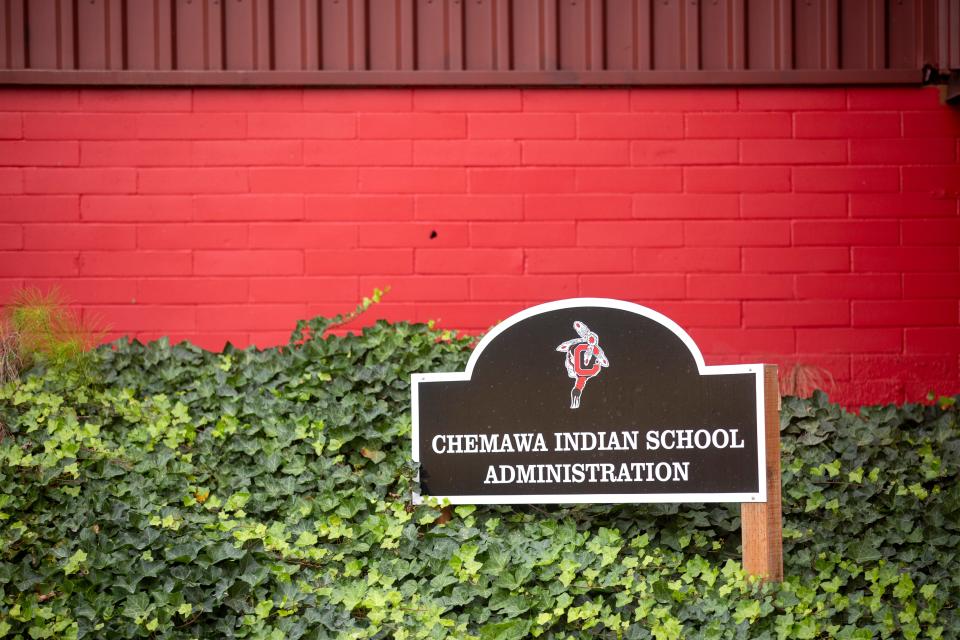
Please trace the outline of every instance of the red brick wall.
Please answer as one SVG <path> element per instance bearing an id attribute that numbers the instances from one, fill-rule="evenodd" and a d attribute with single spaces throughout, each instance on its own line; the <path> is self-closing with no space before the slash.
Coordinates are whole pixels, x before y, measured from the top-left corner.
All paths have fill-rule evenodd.
<path id="1" fill-rule="evenodd" d="M 118 334 L 187 338 L 207 347 L 283 342 L 297 318 L 347 310 L 376 287 L 393 289 L 371 315 L 414 320 L 438 319 L 443 326 L 477 331 L 532 303 L 573 296 L 608 296 L 631 300 L 664 312 L 690 331 L 710 363 L 765 360 L 787 366 L 796 362 L 827 368 L 836 382 L 833 396 L 850 403 L 920 398 L 928 390 L 959 392 L 958 359 L 960 112 L 941 106 L 934 89 L 696 89 L 524 90 L 17 90 L 0 90 L 0 300 L 20 286 L 57 284 L 88 313 L 99 315 Z"/>

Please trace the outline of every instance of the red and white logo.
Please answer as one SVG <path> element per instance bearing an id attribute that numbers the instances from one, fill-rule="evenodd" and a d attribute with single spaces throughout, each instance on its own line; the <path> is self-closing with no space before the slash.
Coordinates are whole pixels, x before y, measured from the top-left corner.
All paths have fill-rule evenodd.
<path id="1" fill-rule="evenodd" d="M 605 354 L 599 345 L 599 338 L 584 322 L 576 321 L 572 325 L 580 337 L 565 342 L 559 345 L 555 350 L 566 353 L 565 364 L 568 376 L 575 380 L 571 393 L 571 410 L 579 407 L 582 393 L 586 382 L 600 373 L 601 369 L 609 366 L 609 362 Z"/>

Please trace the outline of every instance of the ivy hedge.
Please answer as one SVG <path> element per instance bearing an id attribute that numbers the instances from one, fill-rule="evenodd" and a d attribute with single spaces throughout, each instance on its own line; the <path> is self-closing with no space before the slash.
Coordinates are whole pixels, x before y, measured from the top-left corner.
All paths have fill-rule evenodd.
<path id="1" fill-rule="evenodd" d="M 332 320 L 302 322 L 286 348 L 209 353 L 190 345 L 118 343 L 98 350 L 92 368 L 36 368 L 0 392 L 0 638 L 473 638 L 499 640 L 526 638 L 960 638 L 957 604 L 960 600 L 960 435 L 953 398 L 934 406 L 870 407 L 851 415 L 819 394 L 808 400 L 785 398 L 782 413 L 785 580 L 780 586 L 751 580 L 741 571 L 737 505 L 460 506 L 442 523 L 437 506 L 410 505 L 415 472 L 410 459 L 409 375 L 413 372 L 462 370 L 469 353 L 470 340 L 423 325 L 380 323 L 358 335 L 320 338 Z"/>

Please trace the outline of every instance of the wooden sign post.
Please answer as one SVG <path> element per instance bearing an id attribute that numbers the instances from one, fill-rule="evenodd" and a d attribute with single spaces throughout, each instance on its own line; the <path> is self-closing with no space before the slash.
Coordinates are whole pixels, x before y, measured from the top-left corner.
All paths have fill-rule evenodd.
<path id="1" fill-rule="evenodd" d="M 412 457 L 420 466 L 418 502 L 426 495 L 453 504 L 640 503 L 741 503 L 745 570 L 766 580 L 782 580 L 778 391 L 776 368 L 759 364 L 707 366 L 693 339 L 673 321 L 652 310 L 632 303 L 600 298 L 580 298 L 542 304 L 513 315 L 489 332 L 477 345 L 464 372 L 414 374 L 411 381 Z"/>
<path id="2" fill-rule="evenodd" d="M 779 582 L 783 580 L 781 481 L 779 419 L 780 402 L 777 367 L 773 365 L 764 365 L 764 405 L 767 501 L 763 503 L 741 503 L 743 562 L 745 570 L 749 573 L 767 580 Z"/>

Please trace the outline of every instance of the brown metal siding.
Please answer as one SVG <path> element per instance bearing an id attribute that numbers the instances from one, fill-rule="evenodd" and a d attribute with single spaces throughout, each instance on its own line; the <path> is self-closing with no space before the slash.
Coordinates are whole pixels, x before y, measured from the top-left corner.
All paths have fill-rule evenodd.
<path id="1" fill-rule="evenodd" d="M 919 82 L 924 63 L 943 69 L 960 67 L 960 0 L 0 0 L 0 82 L 218 84 L 609 84 Z"/>

